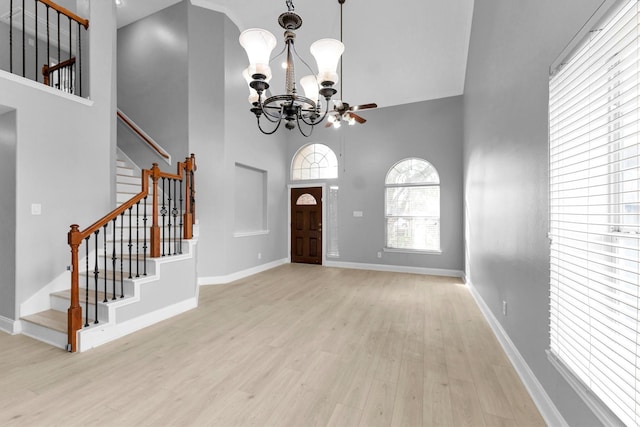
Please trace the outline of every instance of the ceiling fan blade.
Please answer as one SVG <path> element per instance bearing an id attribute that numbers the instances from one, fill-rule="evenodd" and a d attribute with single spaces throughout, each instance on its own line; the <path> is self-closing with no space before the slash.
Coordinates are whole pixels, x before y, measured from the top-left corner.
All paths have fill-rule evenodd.
<path id="1" fill-rule="evenodd" d="M 333 126 L 333 123 L 329 122 L 328 122 L 323 126 L 326 128 Z"/>
<path id="2" fill-rule="evenodd" d="M 355 119 L 358 123 L 362 124 L 366 122 L 367 120 L 360 116 L 352 112 L 348 114 Z"/>
<path id="3" fill-rule="evenodd" d="M 351 111 L 355 111 L 367 109 L 377 108 L 377 104 L 375 103 L 370 103 L 368 104 L 364 104 L 351 107 Z"/>

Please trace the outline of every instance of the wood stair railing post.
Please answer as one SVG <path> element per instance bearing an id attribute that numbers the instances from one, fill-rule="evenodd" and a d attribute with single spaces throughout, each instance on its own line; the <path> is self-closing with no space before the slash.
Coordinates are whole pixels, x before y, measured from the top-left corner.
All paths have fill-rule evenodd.
<path id="1" fill-rule="evenodd" d="M 68 242 L 71 248 L 71 300 L 67 318 L 68 322 L 68 351 L 73 352 L 77 352 L 77 333 L 82 327 L 82 308 L 79 302 L 79 266 L 78 255 L 79 247 L 82 241 L 81 233 L 77 224 L 73 224 L 68 234 Z"/>
<path id="2" fill-rule="evenodd" d="M 192 208 L 191 210 L 192 220 L 194 224 L 196 220 L 196 202 L 194 197 L 196 193 L 195 182 L 195 174 L 192 174 L 191 187 L 191 204 Z M 193 152 L 190 157 L 191 163 L 191 171 L 196 172 L 197 170 L 196 158 Z"/>
<path id="3" fill-rule="evenodd" d="M 49 66 L 50 65 L 46 64 L 42 66 L 43 83 L 47 86 L 51 85 L 50 84 L 50 79 Z"/>
<path id="4" fill-rule="evenodd" d="M 161 243 L 160 234 L 160 229 L 158 221 L 158 181 L 160 177 L 160 170 L 157 163 L 153 163 L 151 171 L 151 176 L 153 184 L 153 189 L 152 196 L 153 194 L 152 209 L 152 223 L 150 235 L 150 257 L 155 258 L 160 257 L 160 247 Z"/>
<path id="5" fill-rule="evenodd" d="M 185 160 L 184 175 L 185 173 L 185 193 L 186 191 L 185 199 L 184 218 L 183 220 L 184 226 L 183 236 L 187 241 L 193 237 L 193 213 L 191 212 L 192 204 L 192 187 L 191 172 L 193 171 L 194 159 L 192 153 L 192 157 L 187 157 Z"/>

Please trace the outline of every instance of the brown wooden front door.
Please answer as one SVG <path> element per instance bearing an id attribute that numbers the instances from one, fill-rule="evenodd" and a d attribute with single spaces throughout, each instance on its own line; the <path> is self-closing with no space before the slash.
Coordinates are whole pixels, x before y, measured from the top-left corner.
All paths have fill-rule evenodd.
<path id="1" fill-rule="evenodd" d="M 291 188 L 291 261 L 297 263 L 322 264 L 322 187 L 313 187 L 309 188 Z"/>

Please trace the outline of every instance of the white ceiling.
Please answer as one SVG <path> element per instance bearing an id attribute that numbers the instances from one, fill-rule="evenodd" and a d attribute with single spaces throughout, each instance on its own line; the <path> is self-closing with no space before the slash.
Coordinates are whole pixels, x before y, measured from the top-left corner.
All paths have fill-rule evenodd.
<path id="1" fill-rule="evenodd" d="M 346 0 L 343 6 L 343 40 L 346 47 L 343 57 L 343 100 L 353 105 L 362 103 L 375 102 L 382 107 L 459 95 L 463 92 L 473 7 L 473 0 L 414 0 L 392 1 L 370 0 Z M 283 48 L 282 30 L 277 23 L 278 15 L 286 10 L 285 0 L 192 0 L 192 4 L 225 13 L 242 30 L 254 27 L 266 28 L 278 37 L 278 45 L 274 50 L 274 55 Z M 303 25 L 297 32 L 296 45 L 298 53 L 311 65 L 314 61 L 307 48 L 314 40 L 327 37 L 340 38 L 340 5 L 337 0 L 294 0 L 295 10 L 303 19 Z M 123 0 L 124 5 L 118 8 L 118 27 L 123 26 L 180 1 L 176 0 Z M 274 73 L 272 87 L 277 90 L 278 75 Z M 303 65 L 297 63 L 298 69 Z"/>

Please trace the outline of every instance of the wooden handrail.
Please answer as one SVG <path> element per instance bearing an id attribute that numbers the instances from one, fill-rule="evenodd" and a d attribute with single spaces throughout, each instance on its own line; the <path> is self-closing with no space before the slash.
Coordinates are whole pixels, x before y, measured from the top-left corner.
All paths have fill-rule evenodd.
<path id="1" fill-rule="evenodd" d="M 167 160 L 171 157 L 163 150 L 143 131 L 134 123 L 123 113 L 119 109 L 117 112 L 117 116 L 146 143 L 159 155 Z"/>
<path id="2" fill-rule="evenodd" d="M 87 30 L 89 26 L 89 20 L 82 18 L 65 8 L 49 0 L 38 0 L 39 2 L 44 4 L 50 7 L 82 25 Z"/>
<path id="3" fill-rule="evenodd" d="M 71 225 L 68 235 L 68 243 L 71 248 L 71 302 L 68 311 L 68 350 L 74 353 L 77 349 L 77 332 L 82 326 L 82 308 L 79 301 L 79 248 L 83 241 L 134 206 L 149 195 L 149 179 L 151 178 L 153 187 L 152 210 L 152 224 L 150 230 L 150 257 L 155 258 L 160 257 L 160 228 L 158 218 L 158 181 L 162 178 L 184 181 L 187 194 L 185 200 L 185 209 L 183 215 L 183 239 L 191 239 L 193 235 L 192 230 L 194 222 L 194 210 L 193 195 L 195 191 L 192 175 L 195 170 L 195 155 L 191 154 L 184 162 L 177 162 L 177 173 L 173 174 L 160 171 L 158 164 L 154 163 L 151 169 L 142 169 L 141 191 L 129 200 L 106 215 L 84 230 L 80 231 L 79 226 L 75 224 Z"/>
<path id="4" fill-rule="evenodd" d="M 42 73 L 45 85 L 49 86 L 50 80 L 50 75 L 56 71 L 74 65 L 76 61 L 76 57 L 72 57 L 53 66 L 49 66 L 48 64 L 43 65 L 42 69 Z"/>

